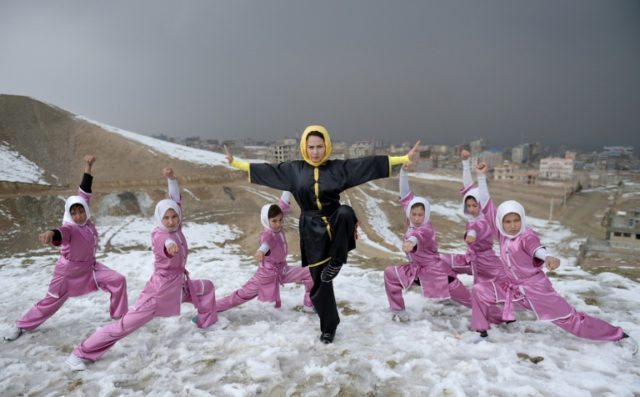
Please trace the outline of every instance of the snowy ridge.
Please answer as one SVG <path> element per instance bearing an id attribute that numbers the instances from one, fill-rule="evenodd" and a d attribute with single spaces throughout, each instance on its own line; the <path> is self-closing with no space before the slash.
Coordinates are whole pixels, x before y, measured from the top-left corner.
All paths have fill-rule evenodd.
<path id="1" fill-rule="evenodd" d="M 223 166 L 231 169 L 224 154 L 189 147 L 182 145 L 161 140 L 125 130 L 95 121 L 85 117 L 76 115 L 75 118 L 79 120 L 84 121 L 102 128 L 106 131 L 120 135 L 126 138 L 143 144 L 150 147 L 150 152 L 156 151 L 170 156 L 177 159 L 191 162 L 197 164 L 213 166 Z M 252 162 L 265 162 L 261 160 L 244 160 Z"/>
<path id="2" fill-rule="evenodd" d="M 8 142 L 2 141 L 0 144 L 0 181 L 31 183 L 43 185 L 49 185 L 44 179 L 44 171 L 34 163 L 16 151 L 12 149 Z"/>

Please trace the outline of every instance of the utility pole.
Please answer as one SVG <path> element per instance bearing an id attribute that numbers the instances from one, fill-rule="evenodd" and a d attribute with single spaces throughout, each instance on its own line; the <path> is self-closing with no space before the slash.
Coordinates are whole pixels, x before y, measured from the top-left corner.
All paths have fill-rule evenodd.
<path id="1" fill-rule="evenodd" d="M 554 200 L 552 197 L 550 201 L 549 217 L 549 221 L 552 221 L 553 215 L 553 206 Z"/>

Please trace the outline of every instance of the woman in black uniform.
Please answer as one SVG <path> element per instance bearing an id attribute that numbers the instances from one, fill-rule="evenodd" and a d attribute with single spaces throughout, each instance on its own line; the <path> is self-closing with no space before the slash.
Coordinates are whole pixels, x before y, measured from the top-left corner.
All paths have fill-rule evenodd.
<path id="1" fill-rule="evenodd" d="M 306 128 L 301 138 L 300 145 L 303 160 L 288 161 L 277 164 L 257 163 L 249 163 L 234 159 L 225 145 L 226 158 L 232 166 L 248 172 L 250 182 L 286 191 L 290 191 L 301 209 L 299 226 L 302 266 L 309 266 L 314 282 L 314 286 L 310 293 L 313 304 L 320 318 L 321 339 L 322 343 L 332 343 L 340 320 L 337 309 L 332 282 L 347 259 L 347 252 L 355 248 L 355 230 L 357 219 L 351 207 L 340 204 L 340 192 L 371 180 L 390 176 L 392 166 L 411 162 L 418 148 L 419 140 L 406 156 L 370 156 L 356 159 L 340 160 L 329 160 L 332 147 L 330 137 L 326 129 L 319 125 L 313 125 Z"/>

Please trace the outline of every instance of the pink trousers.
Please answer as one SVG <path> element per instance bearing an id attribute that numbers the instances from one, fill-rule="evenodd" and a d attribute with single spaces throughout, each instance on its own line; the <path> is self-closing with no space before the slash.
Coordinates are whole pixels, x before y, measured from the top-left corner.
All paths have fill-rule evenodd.
<path id="1" fill-rule="evenodd" d="M 256 298 L 259 294 L 262 282 L 262 278 L 257 273 L 239 289 L 234 291 L 229 295 L 219 300 L 216 306 L 219 313 L 242 304 Z M 270 282 L 279 282 L 283 284 L 290 283 L 304 283 L 305 291 L 303 303 L 306 307 L 313 307 L 310 297 L 310 292 L 313 286 L 313 282 L 308 268 L 304 267 L 299 267 L 289 266 L 285 274 L 279 280 L 274 280 Z M 276 307 L 280 307 L 279 301 L 276 301 Z"/>
<path id="2" fill-rule="evenodd" d="M 472 311 L 471 328 L 478 331 L 487 331 L 490 327 L 490 323 L 498 323 L 502 322 L 501 314 L 503 310 L 496 310 L 504 300 L 506 295 L 501 288 L 495 287 L 491 281 L 475 284 L 472 290 Z M 555 325 L 576 336 L 587 339 L 616 341 L 622 338 L 623 334 L 622 328 L 614 326 L 602 320 L 577 311 L 572 307 L 569 315 L 561 319 L 551 320 Z M 533 295 L 512 303 L 517 308 L 531 310 L 535 307 L 545 306 L 536 300 L 541 299 Z"/>
<path id="3" fill-rule="evenodd" d="M 34 330 L 59 310 L 69 297 L 83 295 L 78 293 L 65 282 L 64 275 L 62 280 L 58 279 L 52 279 L 51 284 L 56 284 L 57 297 L 48 292 L 44 298 L 39 301 L 25 314 L 16 323 L 17 326 L 25 330 Z M 126 280 L 121 274 L 97 262 L 94 268 L 94 274 L 96 286 L 90 287 L 84 286 L 83 290 L 95 291 L 99 288 L 110 293 L 110 314 L 112 318 L 120 318 L 127 312 L 128 302 Z"/>
<path id="4" fill-rule="evenodd" d="M 156 315 L 158 304 L 155 298 L 142 298 L 119 320 L 100 328 L 74 349 L 73 354 L 79 357 L 90 360 L 96 360 L 101 357 L 117 342 L 152 320 Z M 215 290 L 212 282 L 208 280 L 190 280 L 194 284 L 203 285 L 202 290 L 198 297 L 199 305 L 196 325 L 200 328 L 206 328 L 218 321 L 215 298 Z M 188 291 L 185 287 L 183 288 L 182 302 L 194 302 Z"/>
<path id="5" fill-rule="evenodd" d="M 405 305 L 403 297 L 403 292 L 404 288 L 399 278 L 394 266 L 389 266 L 385 268 L 384 274 L 385 288 L 390 307 L 392 311 L 400 311 L 405 310 Z M 467 307 L 471 307 L 471 298 L 469 290 L 456 278 L 446 285 L 446 287 L 442 286 L 441 287 L 448 290 L 448 294 L 452 300 Z M 443 278 L 443 282 L 447 282 L 447 278 Z M 403 267 L 408 265 L 399 265 Z"/>

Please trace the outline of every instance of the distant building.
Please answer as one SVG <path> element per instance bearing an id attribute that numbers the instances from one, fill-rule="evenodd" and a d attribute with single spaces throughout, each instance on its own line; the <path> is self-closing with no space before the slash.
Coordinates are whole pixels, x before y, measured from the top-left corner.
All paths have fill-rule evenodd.
<path id="1" fill-rule="evenodd" d="M 625 146 L 604 146 L 603 151 L 598 154 L 597 164 L 599 169 L 610 171 L 617 170 L 629 170 L 633 159 L 633 147 Z"/>
<path id="2" fill-rule="evenodd" d="M 286 161 L 295 160 L 299 158 L 299 153 L 300 151 L 298 143 L 296 139 L 285 139 L 281 141 L 270 146 L 270 156 L 268 160 L 275 163 L 278 163 Z"/>
<path id="3" fill-rule="evenodd" d="M 574 159 L 552 158 L 544 158 L 540 160 L 539 171 L 539 178 L 543 179 L 558 180 L 570 180 L 573 178 L 574 168 Z"/>
<path id="4" fill-rule="evenodd" d="M 478 160 L 486 163 L 489 169 L 489 170 L 493 169 L 497 166 L 500 166 L 504 164 L 504 157 L 502 152 L 496 148 L 489 148 L 489 149 L 479 153 L 476 155 L 472 155 L 471 160 L 471 164 L 477 164 Z"/>
<path id="5" fill-rule="evenodd" d="M 349 147 L 349 158 L 356 158 L 373 155 L 375 152 L 375 146 L 374 142 L 370 141 L 360 141 L 353 144 Z"/>
<path id="6" fill-rule="evenodd" d="M 618 248 L 640 250 L 640 208 L 637 208 L 631 211 L 618 211 L 614 214 L 610 215 L 607 230 L 607 240 L 609 240 L 612 246 Z"/>
<path id="7" fill-rule="evenodd" d="M 332 141 L 332 151 L 331 158 L 334 159 L 344 159 L 346 158 L 346 154 L 348 150 L 346 143 L 342 141 Z"/>
<path id="8" fill-rule="evenodd" d="M 537 171 L 529 169 L 521 168 L 520 165 L 511 163 L 507 161 L 504 161 L 503 165 L 497 166 L 494 167 L 494 179 L 497 181 L 507 182 L 519 184 L 536 184 L 538 175 Z"/>
<path id="9" fill-rule="evenodd" d="M 516 164 L 524 164 L 530 162 L 530 145 L 527 143 L 525 143 L 520 145 L 513 147 L 511 153 L 511 161 Z"/>
<path id="10" fill-rule="evenodd" d="M 480 139 L 472 141 L 469 144 L 469 151 L 473 154 L 477 154 L 483 152 L 486 147 L 486 141 L 483 139 Z"/>

